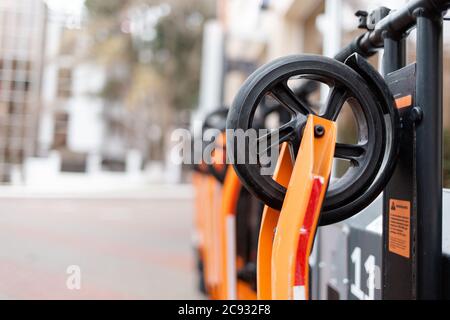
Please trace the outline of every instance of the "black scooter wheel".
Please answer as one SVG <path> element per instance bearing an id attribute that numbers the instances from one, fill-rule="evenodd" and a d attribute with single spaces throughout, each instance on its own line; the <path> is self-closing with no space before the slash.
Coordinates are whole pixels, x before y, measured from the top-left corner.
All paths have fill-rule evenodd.
<path id="1" fill-rule="evenodd" d="M 266 204 L 276 209 L 281 209 L 287 191 L 269 175 L 261 175 L 261 163 L 238 163 L 245 152 L 245 159 L 259 159 L 260 154 L 248 154 L 254 150 L 250 148 L 239 149 L 233 136 L 233 132 L 255 128 L 255 114 L 261 103 L 269 96 L 287 110 L 291 115 L 290 119 L 276 130 L 279 144 L 287 142 L 295 155 L 301 142 L 302 130 L 310 113 L 335 122 L 339 116 L 344 105 L 349 106 L 356 124 L 357 138 L 353 143 L 336 143 L 335 158 L 348 162 L 348 168 L 342 176 L 330 182 L 324 203 L 320 223 L 324 225 L 340 221 L 358 213 L 362 203 L 366 205 L 378 195 L 381 183 L 379 177 L 383 177 L 383 184 L 386 175 L 379 171 L 385 169 L 386 156 L 394 154 L 391 149 L 398 147 L 391 141 L 395 135 L 388 134 L 387 122 L 395 122 L 392 118 L 392 104 L 374 90 L 372 84 L 368 82 L 356 71 L 343 63 L 326 57 L 310 55 L 295 55 L 276 60 L 260 68 L 249 77 L 239 91 L 228 114 L 227 123 L 227 151 L 237 174 L 245 187 Z M 308 100 L 296 95 L 292 83 L 293 79 L 308 82 L 319 82 L 322 87 L 328 87 L 328 97 L 322 106 L 313 106 Z M 263 138 L 271 140 L 270 133 Z M 378 188 L 371 188 L 375 183 Z M 367 195 L 368 190 L 373 194 Z"/>

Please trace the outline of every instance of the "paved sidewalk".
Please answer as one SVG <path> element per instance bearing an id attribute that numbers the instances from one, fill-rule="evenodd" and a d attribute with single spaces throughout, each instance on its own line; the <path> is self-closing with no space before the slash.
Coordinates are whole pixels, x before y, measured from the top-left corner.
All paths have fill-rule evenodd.
<path id="1" fill-rule="evenodd" d="M 192 251 L 191 232 L 193 207 L 192 200 L 185 196 L 177 198 L 177 190 L 175 186 L 170 197 L 139 197 L 131 198 L 123 197 L 82 198 L 70 197 L 40 198 L 36 196 L 30 198 L 10 197 L 0 197 L 0 299 L 198 299 L 203 297 L 196 291 L 196 276 Z M 81 270 L 81 290 L 68 290 L 66 283 L 68 278 L 67 269 L 70 265 Z"/>

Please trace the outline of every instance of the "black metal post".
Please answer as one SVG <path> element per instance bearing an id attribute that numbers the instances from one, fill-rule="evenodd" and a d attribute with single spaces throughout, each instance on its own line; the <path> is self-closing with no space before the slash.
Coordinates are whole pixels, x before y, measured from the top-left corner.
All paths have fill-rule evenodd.
<path id="1" fill-rule="evenodd" d="M 394 39 L 386 35 L 384 42 L 383 70 L 384 76 L 405 66 L 406 62 L 406 41 L 404 38 L 398 39 Z"/>
<path id="2" fill-rule="evenodd" d="M 417 298 L 422 299 L 440 299 L 442 292 L 442 168 L 442 115 L 443 111 L 442 100 L 442 16 L 430 15 L 424 10 L 416 10 L 417 18 L 417 59 L 416 106 L 423 110 L 423 120 L 417 127 L 416 135 L 417 143 L 417 165 L 416 169 L 417 181 L 417 283 L 418 287 Z"/>
<path id="3" fill-rule="evenodd" d="M 379 48 L 385 47 L 383 66 L 385 78 L 396 100 L 401 122 L 401 142 L 396 168 L 384 192 L 383 215 L 383 284 L 382 293 L 383 299 L 436 299 L 442 297 L 442 135 L 442 95 L 443 91 L 442 84 L 443 61 L 442 54 L 442 29 L 443 15 L 450 6 L 450 0 L 411 0 L 401 8 L 391 13 L 376 23 L 375 27 L 357 37 L 336 55 L 335 60 L 344 61 L 353 53 L 357 53 L 364 57 L 369 57 L 375 54 Z M 417 26 L 417 62 L 405 67 L 406 53 L 405 38 L 410 29 Z"/>
<path id="4" fill-rule="evenodd" d="M 412 100 L 410 104 L 398 110 L 402 124 L 402 130 L 399 154 L 396 167 L 390 180 L 384 191 L 383 204 L 383 214 L 382 295 L 382 299 L 416 299 L 415 263 L 414 244 L 415 214 L 415 200 L 416 188 L 415 169 L 416 165 L 415 156 L 415 124 L 409 117 L 410 111 L 413 105 Z M 406 41 L 403 36 L 384 33 L 383 74 L 395 98 L 400 99 L 404 97 L 413 97 L 415 84 L 415 65 L 404 68 L 406 61 Z M 398 212 L 394 206 L 398 203 L 407 205 L 405 220 L 399 222 Z M 404 230 L 400 238 L 396 234 L 399 228 Z"/>

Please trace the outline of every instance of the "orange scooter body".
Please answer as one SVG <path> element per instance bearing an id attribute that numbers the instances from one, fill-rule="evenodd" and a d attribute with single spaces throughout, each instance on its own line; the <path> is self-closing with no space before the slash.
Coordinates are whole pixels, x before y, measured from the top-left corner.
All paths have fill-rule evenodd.
<path id="1" fill-rule="evenodd" d="M 232 300 L 237 299 L 237 281 L 236 238 L 236 216 L 235 214 L 238 200 L 241 188 L 241 185 L 237 176 L 232 168 L 228 168 L 222 191 L 222 202 L 220 214 L 220 224 L 221 248 L 222 258 L 220 262 L 222 274 L 221 299 Z"/>
<path id="2" fill-rule="evenodd" d="M 195 192 L 195 201 L 194 205 L 195 211 L 194 219 L 195 231 L 195 244 L 198 251 L 199 257 L 203 262 L 204 258 L 204 254 L 205 238 L 204 229 L 205 220 L 204 213 L 204 204 L 201 200 L 201 196 L 203 193 L 205 188 L 204 185 L 205 177 L 202 173 L 194 172 L 192 178 L 193 183 Z"/>
<path id="3" fill-rule="evenodd" d="M 258 295 L 245 283 L 237 280 L 236 238 L 235 223 L 237 204 L 241 188 L 240 181 L 231 167 L 227 172 L 223 187 L 212 177 L 204 176 L 199 184 L 202 196 L 197 198 L 197 204 L 201 212 L 197 220 L 198 227 L 202 230 L 202 254 L 205 264 L 206 285 L 212 299 L 275 299 L 308 298 L 309 280 L 307 276 L 309 268 L 308 259 L 311 251 L 320 212 L 330 176 L 336 138 L 336 130 L 335 123 L 310 115 L 304 133 L 296 163 L 293 164 L 287 146 L 283 145 L 274 178 L 288 189 L 281 213 L 266 206 L 263 213 L 258 250 Z M 324 136 L 314 137 L 314 129 L 315 125 L 322 125 L 325 129 Z M 215 151 L 215 157 L 222 157 L 224 153 Z"/>
<path id="4" fill-rule="evenodd" d="M 237 268 L 239 263 L 236 253 L 236 220 L 237 206 L 241 190 L 241 183 L 233 168 L 229 167 L 227 170 L 221 193 L 221 201 L 217 227 L 215 230 L 216 238 L 220 243 L 220 250 L 218 251 L 217 262 L 221 277 L 218 287 L 218 293 L 215 298 L 224 300 L 249 299 L 256 299 L 256 293 L 245 283 L 237 279 Z M 214 157 L 217 163 L 224 159 L 225 154 L 220 146 L 225 146 L 225 135 L 221 135 L 218 140 L 219 148 L 214 151 Z"/>
<path id="5" fill-rule="evenodd" d="M 242 299 L 249 300 L 256 299 L 256 292 L 246 283 L 237 279 L 237 269 L 239 262 L 236 255 L 236 211 L 241 189 L 241 184 L 233 168 L 229 166 L 222 186 L 213 177 L 206 175 L 194 174 L 194 184 L 197 192 L 196 201 L 196 225 L 199 236 L 199 246 L 204 265 L 204 272 L 206 288 L 211 299 L 229 300 Z M 214 165 L 219 171 L 222 164 L 224 158 L 224 153 L 221 147 L 225 145 L 225 135 L 217 137 L 217 147 L 213 153 Z"/>
<path id="6" fill-rule="evenodd" d="M 214 216 L 214 207 L 217 202 L 217 198 L 220 193 L 217 189 L 220 188 L 214 178 L 203 174 L 199 174 L 194 179 L 196 187 L 196 224 L 199 242 L 198 244 L 201 257 L 204 267 L 204 275 L 205 285 L 208 293 L 213 297 L 217 296 L 218 284 L 221 275 L 218 274 L 215 254 L 217 254 L 217 242 L 215 239 L 213 231 L 217 222 Z"/>
<path id="7" fill-rule="evenodd" d="M 205 284 L 208 294 L 211 299 L 236 299 L 236 277 L 230 274 L 236 275 L 235 260 L 235 242 L 231 234 L 235 234 L 234 229 L 234 214 L 240 190 L 240 184 L 236 175 L 233 170 L 227 170 L 227 175 L 223 187 L 212 175 L 199 174 L 195 174 L 193 179 L 196 190 L 196 225 L 198 234 L 200 254 L 204 264 L 204 272 Z M 223 160 L 225 155 L 222 146 L 225 145 L 224 135 L 217 137 L 216 142 L 217 146 L 213 151 L 212 158 L 215 169 L 220 170 L 224 165 Z"/>
<path id="8" fill-rule="evenodd" d="M 257 286 L 258 290 L 257 297 L 260 300 L 272 300 L 272 252 L 274 235 L 278 222 L 280 212 L 266 205 L 264 208 L 260 231 L 258 246 L 257 269 Z M 277 165 L 275 169 L 274 178 L 277 182 L 287 188 L 292 173 L 293 165 L 291 158 L 290 152 L 286 143 L 284 143 L 281 148 Z"/>
<path id="9" fill-rule="evenodd" d="M 209 182 L 211 178 L 205 174 L 193 171 L 192 177 L 195 193 L 195 211 L 194 222 L 196 234 L 195 235 L 196 245 L 199 251 L 200 257 L 203 260 L 205 241 L 206 243 L 205 232 L 205 227 L 206 219 L 205 215 L 208 211 L 210 206 L 210 201 L 205 201 L 205 198 L 209 191 Z M 203 162 L 200 166 L 202 170 L 207 171 Z"/>
<path id="10" fill-rule="evenodd" d="M 222 229 L 219 233 L 222 237 L 222 258 L 221 262 L 222 278 L 222 284 L 221 299 L 232 300 L 253 300 L 257 298 L 256 292 L 246 283 L 237 279 L 237 268 L 240 262 L 237 258 L 236 251 L 236 221 L 237 205 L 242 187 L 238 177 L 231 166 L 227 171 L 223 187 L 222 195 L 221 220 L 220 226 Z"/>
<path id="11" fill-rule="evenodd" d="M 336 126 L 334 122 L 310 115 L 304 131 L 302 141 L 295 164 L 292 165 L 287 147 L 283 145 L 274 177 L 281 184 L 287 186 L 287 191 L 281 212 L 268 207 L 265 208 L 260 233 L 258 249 L 258 299 L 309 299 L 309 266 L 308 261 L 312 248 L 321 209 L 330 177 L 336 140 Z M 315 136 L 314 127 L 320 125 L 325 129 L 323 135 L 319 137 Z"/>

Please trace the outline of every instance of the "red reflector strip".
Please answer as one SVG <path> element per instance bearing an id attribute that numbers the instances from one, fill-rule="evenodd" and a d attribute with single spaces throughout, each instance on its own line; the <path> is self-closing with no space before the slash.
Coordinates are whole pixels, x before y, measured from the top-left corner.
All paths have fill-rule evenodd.
<path id="1" fill-rule="evenodd" d="M 305 286 L 305 281 L 306 265 L 308 262 L 307 250 L 310 237 L 316 233 L 312 229 L 314 225 L 317 218 L 319 218 L 315 216 L 319 204 L 320 196 L 322 190 L 323 184 L 323 177 L 314 177 L 313 184 L 306 213 L 304 219 L 304 223 L 301 229 L 300 234 L 297 252 L 296 264 L 295 279 L 295 286 Z"/>

